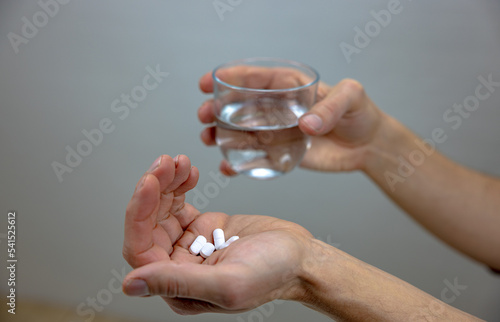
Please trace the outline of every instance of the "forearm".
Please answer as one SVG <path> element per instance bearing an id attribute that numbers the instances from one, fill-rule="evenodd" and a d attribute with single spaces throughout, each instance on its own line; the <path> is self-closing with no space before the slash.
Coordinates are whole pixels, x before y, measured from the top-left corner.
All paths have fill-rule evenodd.
<path id="1" fill-rule="evenodd" d="M 434 298 L 422 291 L 399 279 L 376 268 L 360 261 L 318 240 L 312 240 L 309 256 L 304 262 L 300 276 L 303 287 L 296 299 L 309 307 L 340 321 L 415 321 L 428 320 L 475 321 L 479 320 Z"/>
<path id="2" fill-rule="evenodd" d="M 452 246 L 472 257 L 496 269 L 500 269 L 500 235 L 497 230 L 500 225 L 500 181 L 465 168 L 448 159 L 420 139 L 394 119 L 384 115 L 380 130 L 368 153 L 366 165 L 363 171 L 387 193 L 389 197 L 427 229 Z"/>

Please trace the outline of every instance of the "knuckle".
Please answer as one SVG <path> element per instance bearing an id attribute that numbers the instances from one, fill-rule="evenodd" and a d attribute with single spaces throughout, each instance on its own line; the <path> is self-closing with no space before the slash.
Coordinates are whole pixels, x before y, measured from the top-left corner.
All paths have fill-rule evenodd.
<path id="1" fill-rule="evenodd" d="M 343 93 L 339 93 L 335 96 L 328 97 L 326 100 L 324 100 L 322 104 L 318 106 L 317 110 L 315 112 L 321 116 L 323 120 L 327 120 L 327 122 L 335 119 L 337 116 L 342 107 L 340 102 L 344 101 L 343 95 L 345 95 Z"/>
<path id="2" fill-rule="evenodd" d="M 153 286 L 153 291 L 154 293 L 163 295 L 170 298 L 174 298 L 178 296 L 179 294 L 179 287 L 178 282 L 176 279 L 170 278 L 165 281 L 164 282 L 159 284 L 160 285 L 156 284 Z"/>
<path id="3" fill-rule="evenodd" d="M 123 246 L 122 251 L 122 257 L 126 260 L 128 261 L 128 252 L 125 246 Z"/>
<path id="4" fill-rule="evenodd" d="M 131 258 L 128 248 L 124 245 L 122 249 L 122 255 L 125 260 L 130 264 Z"/>
<path id="5" fill-rule="evenodd" d="M 358 81 L 353 79 L 347 78 L 345 78 L 339 83 L 343 86 L 351 89 L 356 91 L 363 92 L 364 90 L 364 88 L 362 84 Z"/>
<path id="6" fill-rule="evenodd" d="M 343 79 L 340 83 L 347 93 L 349 93 L 348 96 L 353 96 L 357 98 L 360 98 L 366 95 L 365 90 L 363 86 L 359 81 L 352 79 L 346 78 L 348 79 Z"/>
<path id="7" fill-rule="evenodd" d="M 341 96 L 344 94 L 340 93 L 336 96 L 329 99 L 325 100 L 325 102 L 322 106 L 324 111 L 329 114 L 336 112 L 340 107 L 339 101 L 342 101 L 343 99 Z"/>
<path id="8" fill-rule="evenodd" d="M 123 257 L 126 261 L 131 267 L 135 268 L 138 266 L 134 257 L 134 256 L 131 255 L 129 250 L 128 247 L 124 246 L 122 250 L 122 255 Z"/>

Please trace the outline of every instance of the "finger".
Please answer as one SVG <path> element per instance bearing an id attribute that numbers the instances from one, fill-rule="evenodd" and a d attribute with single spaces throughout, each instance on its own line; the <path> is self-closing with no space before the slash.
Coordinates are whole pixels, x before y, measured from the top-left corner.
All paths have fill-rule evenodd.
<path id="1" fill-rule="evenodd" d="M 200 135 L 200 138 L 205 145 L 211 146 L 216 145 L 216 128 L 212 126 L 213 127 L 208 127 L 203 130 Z"/>
<path id="2" fill-rule="evenodd" d="M 131 266 L 135 267 L 155 259 L 163 259 L 168 258 L 168 254 L 163 250 L 153 247 L 153 231 L 156 225 L 155 214 L 159 206 L 160 198 L 160 185 L 157 178 L 153 175 L 146 173 L 140 180 L 134 193 L 127 207 L 125 221 L 125 234 L 123 252 L 124 257 Z M 142 256 L 138 256 L 147 252 L 150 254 Z"/>
<path id="3" fill-rule="evenodd" d="M 189 248 L 197 236 L 201 235 L 205 237 L 208 242 L 214 243 L 213 238 L 213 231 L 217 228 L 224 229 L 229 218 L 227 214 L 216 212 L 207 212 L 197 217 L 191 223 L 185 222 L 184 232 L 180 239 L 176 241 L 171 259 L 180 262 L 202 263 L 205 260 L 200 256 L 194 256 L 189 252 Z M 195 208 L 187 203 L 183 210 L 184 211 L 190 211 L 190 208 Z M 216 255 L 212 255 L 209 259 L 213 260 Z"/>
<path id="4" fill-rule="evenodd" d="M 193 166 L 192 166 L 190 170 L 188 178 L 173 192 L 175 196 L 186 193 L 187 192 L 195 187 L 199 179 L 199 171 L 197 167 Z"/>
<path id="5" fill-rule="evenodd" d="M 224 229 L 229 218 L 227 214 L 219 212 L 207 212 L 197 217 L 195 222 L 194 222 L 187 227 L 185 232 L 181 238 L 175 245 L 183 248 L 187 250 L 197 236 L 202 235 L 206 238 L 208 242 L 213 242 L 213 231 L 217 228 Z M 192 207 L 191 205 L 188 206 Z"/>
<path id="6" fill-rule="evenodd" d="M 238 66 L 223 68 L 216 71 L 216 77 L 226 83 L 235 86 L 251 88 L 271 89 L 277 89 L 290 88 L 304 85 L 309 83 L 314 79 L 292 68 L 279 67 L 273 68 L 254 66 L 247 66 L 241 65 Z M 212 93 L 214 82 L 211 71 L 201 77 L 199 84 L 201 90 L 206 93 Z"/>
<path id="7" fill-rule="evenodd" d="M 199 170 L 195 167 L 191 167 L 190 174 L 186 181 L 174 191 L 174 207 L 178 203 L 181 207 L 175 211 L 173 213 L 183 231 L 201 214 L 196 208 L 189 204 L 185 204 L 185 193 L 195 187 L 198 181 L 199 177 Z M 175 243 L 178 239 L 177 237 L 173 242 Z"/>
<path id="8" fill-rule="evenodd" d="M 201 122 L 205 124 L 211 123 L 215 122 L 214 105 L 214 103 L 212 99 L 210 99 L 203 103 L 198 110 L 198 117 Z"/>
<path id="9" fill-rule="evenodd" d="M 220 169 L 221 173 L 227 176 L 236 176 L 238 173 L 232 169 L 232 168 L 227 160 L 223 160 L 222 162 L 221 160 Z"/>
<path id="10" fill-rule="evenodd" d="M 333 87 L 325 98 L 314 105 L 309 112 L 302 116 L 299 120 L 299 126 L 302 131 L 309 135 L 322 135 L 331 131 L 340 119 L 348 113 L 353 113 L 360 106 L 359 101 L 364 95 L 363 87 L 355 80 L 346 79 L 342 81 L 337 85 Z"/>
<path id="11" fill-rule="evenodd" d="M 155 222 L 151 219 L 154 212 L 157 208 L 159 204 L 159 183 L 156 177 L 148 173 L 139 181 L 139 183 L 127 207 L 125 222 L 125 239 L 132 244 L 131 249 L 140 251 L 148 248 L 153 241 L 143 237 L 148 236 L 154 227 Z M 144 233 L 144 236 L 139 236 Z"/>
<path id="12" fill-rule="evenodd" d="M 240 86 L 252 88 L 265 88 L 280 89 L 298 87 L 312 82 L 313 78 L 293 69 L 287 68 L 268 68 L 252 66 L 238 66 L 227 68 L 217 71 L 218 78 L 229 84 L 236 86 Z M 203 124 L 211 123 L 215 121 L 214 108 L 214 103 L 212 99 L 202 104 L 198 111 L 198 117 Z M 206 73 L 200 80 L 200 87 L 204 92 L 211 93 L 213 90 L 213 78 L 211 73 Z M 317 95 L 318 100 L 322 100 L 328 92 L 329 88 L 325 83 L 319 81 Z"/>
<path id="13" fill-rule="evenodd" d="M 220 80 L 233 86 L 258 89 L 279 89 L 296 87 L 310 82 L 307 76 L 295 70 L 288 68 L 270 68 L 264 67 L 239 65 L 241 66 L 237 66 L 220 69 L 216 71 L 216 77 Z"/>
<path id="14" fill-rule="evenodd" d="M 185 156 L 176 156 L 174 160 L 168 155 L 160 156 L 160 165 L 152 172 L 157 178 L 160 183 L 161 192 L 159 206 L 155 213 L 154 220 L 156 225 L 153 232 L 153 240 L 154 244 L 163 245 L 170 256 L 173 250 L 172 245 L 182 236 L 183 230 L 178 221 L 172 214 L 174 211 L 182 206 L 184 199 L 180 197 L 175 200 L 173 191 L 187 179 L 189 175 L 190 166 L 190 160 Z"/>
<path id="15" fill-rule="evenodd" d="M 185 155 L 177 155 L 173 160 L 175 169 L 173 178 L 171 181 L 162 192 L 165 193 L 173 192 L 174 191 L 187 180 L 190 174 L 191 166 L 191 162 L 189 158 Z"/>
<path id="16" fill-rule="evenodd" d="M 322 100 L 327 96 L 331 89 L 331 87 L 325 83 L 321 81 L 318 83 L 318 87 L 316 95 L 316 102 L 318 102 Z"/>
<path id="17" fill-rule="evenodd" d="M 204 236 L 207 240 L 209 242 L 213 243 L 213 232 L 216 228 L 220 228 L 224 229 L 229 216 L 225 213 L 209 212 L 201 214 L 190 204 L 186 204 L 182 211 L 191 212 L 193 208 L 199 215 L 191 221 L 182 223 L 184 231 L 181 237 L 175 242 L 174 249 L 171 258 L 173 260 L 179 262 L 193 263 L 200 264 L 204 261 L 203 257 L 194 255 L 189 252 L 189 248 L 195 239 L 200 235 Z M 217 257 L 213 254 L 210 258 L 213 260 Z M 189 218 L 186 216 L 182 216 L 182 218 Z"/>
<path id="18" fill-rule="evenodd" d="M 213 91 L 213 83 L 212 72 L 210 71 L 205 74 L 200 78 L 199 85 L 200 90 L 204 92 L 205 93 L 212 93 Z"/>
<path id="19" fill-rule="evenodd" d="M 234 86 L 256 88 L 267 88 L 275 73 L 273 69 L 253 66 L 235 66 L 233 67 L 225 68 L 217 70 L 217 77 L 224 82 Z M 200 79 L 199 86 L 202 91 L 206 93 L 212 93 L 213 91 L 214 82 L 212 72 L 210 72 L 203 75 Z"/>
<path id="20" fill-rule="evenodd" d="M 167 298 L 185 298 L 203 301 L 222 306 L 227 305 L 226 290 L 228 289 L 227 284 L 228 278 L 235 274 L 226 268 L 209 265 L 202 265 L 198 264 L 173 261 L 162 261 L 149 264 L 134 270 L 127 275 L 122 283 L 124 293 L 130 296 L 160 295 Z"/>
<path id="21" fill-rule="evenodd" d="M 172 181 L 161 194 L 161 202 L 157 220 L 159 225 L 165 230 L 170 238 L 171 243 L 174 244 L 182 235 L 187 225 L 193 221 L 201 213 L 193 207 L 186 207 L 185 202 L 185 193 L 195 187 L 199 177 L 199 173 L 197 169 L 191 166 L 190 159 L 184 155 L 179 155 L 174 158 L 175 168 L 175 176 Z"/>
<path id="22" fill-rule="evenodd" d="M 160 191 L 164 192 L 172 183 L 176 177 L 176 166 L 175 162 L 171 156 L 167 155 L 161 155 L 150 168 L 149 172 L 155 176 L 158 180 L 160 184 Z M 156 161 L 158 163 L 155 165 Z"/>
<path id="23" fill-rule="evenodd" d="M 184 199 L 175 198 L 177 197 L 181 197 L 184 192 L 191 189 L 196 185 L 198 178 L 198 172 L 193 172 L 193 176 L 191 176 L 191 168 L 192 170 L 190 159 L 184 155 L 178 155 L 170 162 L 173 164 L 166 165 L 163 168 L 161 164 L 157 170 L 153 172 L 164 187 L 161 192 L 161 196 L 160 207 L 158 213 L 158 221 L 162 220 L 161 216 L 165 216 L 168 213 L 173 213 L 181 206 Z M 169 158 L 162 158 L 168 160 L 172 158 L 165 156 Z M 177 191 L 181 186 L 183 190 Z M 176 168 L 172 170 L 172 166 Z"/>
<path id="24" fill-rule="evenodd" d="M 314 80 L 313 78 L 297 71 L 297 70 L 289 68 L 274 68 L 274 75 L 270 75 L 270 79 L 268 83 L 267 87 L 273 89 L 287 89 L 301 86 L 313 82 Z"/>

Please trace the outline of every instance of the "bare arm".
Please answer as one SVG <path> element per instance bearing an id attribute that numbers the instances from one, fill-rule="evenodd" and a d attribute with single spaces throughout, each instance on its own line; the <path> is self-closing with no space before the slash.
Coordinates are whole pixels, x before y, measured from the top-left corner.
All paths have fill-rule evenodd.
<path id="1" fill-rule="evenodd" d="M 189 159 L 185 156 L 176 157 L 162 156 L 152 166 L 139 182 L 127 207 L 123 255 L 135 269 L 122 281 L 125 294 L 136 296 L 160 295 L 175 312 L 182 314 L 197 314 L 205 312 L 234 313 L 249 310 L 277 298 L 298 301 L 309 307 L 338 320 L 347 321 L 406 321 L 419 320 L 477 321 L 477 319 L 436 299 L 401 280 L 363 262 L 333 247 L 313 238 L 309 232 L 299 225 L 272 217 L 252 215 L 239 215 L 231 216 L 221 213 L 201 213 L 184 202 L 184 193 L 195 186 L 198 176 L 197 168 L 192 168 Z M 190 254 L 188 248 L 198 235 L 204 235 L 212 243 L 212 233 L 215 228 L 222 228 L 228 236 L 241 236 L 231 246 L 215 252 L 206 259 Z"/>
<path id="2" fill-rule="evenodd" d="M 447 243 L 475 259 L 500 271 L 500 184 L 499 180 L 462 167 L 432 149 L 419 153 L 422 149 L 416 144 L 420 139 L 400 123 L 384 113 L 372 102 L 358 82 L 347 79 L 332 87 L 321 82 L 318 91 L 318 101 L 312 109 L 299 120 L 299 126 L 303 132 L 312 136 L 312 145 L 301 165 L 312 170 L 330 172 L 361 170 L 385 191 L 389 197 L 418 222 Z M 375 320 L 380 321 L 435 320 L 470 321 L 477 319 L 440 301 L 399 279 L 358 260 L 332 247 L 312 239 L 305 258 L 300 261 L 302 269 L 298 275 L 301 287 L 296 288 L 292 297 L 284 298 L 299 301 L 314 309 L 337 319 L 353 321 Z M 200 119 L 204 124 L 213 122 L 212 102 L 208 100 L 199 110 Z M 214 145 L 213 128 L 208 127 L 202 134 L 202 140 L 209 145 Z M 199 81 L 202 91 L 211 92 L 212 85 L 208 73 Z M 223 162 L 220 169 L 228 175 L 234 174 Z"/>
<path id="3" fill-rule="evenodd" d="M 370 178 L 386 192 L 388 196 L 425 228 L 450 245 L 471 257 L 496 269 L 500 269 L 500 180 L 479 173 L 454 163 L 427 144 L 395 120 L 384 115 L 377 135 L 368 151 L 364 171 Z"/>
<path id="4" fill-rule="evenodd" d="M 304 260 L 305 266 L 301 276 L 305 290 L 299 298 L 302 303 L 311 308 L 340 321 L 479 321 L 481 320 L 450 306 L 405 282 L 372 266 L 358 260 L 318 240 L 313 240 L 309 260 Z"/>
<path id="5" fill-rule="evenodd" d="M 429 143 L 425 143 L 399 122 L 381 111 L 366 94 L 361 84 L 351 80 L 345 80 L 328 90 L 326 94 L 299 123 L 303 131 L 313 136 L 313 146 L 304 160 L 303 166 L 316 170 L 329 171 L 340 171 L 363 170 L 396 203 L 418 222 L 442 240 L 471 257 L 495 269 L 500 270 L 500 190 L 500 180 L 479 173 L 454 163 L 434 149 Z M 444 133 L 433 133 L 433 138 L 441 139 Z M 319 123 L 311 122 L 317 115 L 321 121 Z"/>

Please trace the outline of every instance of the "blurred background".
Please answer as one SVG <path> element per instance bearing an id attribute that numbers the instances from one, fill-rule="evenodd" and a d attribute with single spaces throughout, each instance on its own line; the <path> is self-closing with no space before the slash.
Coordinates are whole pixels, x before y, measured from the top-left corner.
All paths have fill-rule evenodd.
<path id="1" fill-rule="evenodd" d="M 470 1 L 457 0 L 429 1 L 402 0 L 390 19 L 381 20 L 379 13 L 395 1 L 301 1 L 277 0 L 117 1 L 20 0 L 0 2 L 0 202 L 1 206 L 0 253 L 3 260 L 7 254 L 7 213 L 14 209 L 17 214 L 17 315 L 9 315 L 2 295 L 2 321 L 294 321 L 329 321 L 326 317 L 296 303 L 276 303 L 239 315 L 206 314 L 187 318 L 174 314 L 160 298 L 128 298 L 119 291 L 119 282 L 130 269 L 121 256 L 125 208 L 138 179 L 159 154 L 187 154 L 202 173 L 197 190 L 187 198 L 204 211 L 267 214 L 299 223 L 323 240 L 440 298 L 444 290 L 455 281 L 467 287 L 456 294 L 450 304 L 489 321 L 499 321 L 500 278 L 437 240 L 391 203 L 375 185 L 361 173 L 325 174 L 298 169 L 277 180 L 261 182 L 242 177 L 232 178 L 224 187 L 215 180 L 221 155 L 217 148 L 206 148 L 198 138 L 202 128 L 195 111 L 207 97 L 198 91 L 198 77 L 227 60 L 258 56 L 282 57 L 310 64 L 320 72 L 323 81 L 333 84 L 346 77 L 358 79 L 377 105 L 426 139 L 437 126 L 443 128 L 448 138 L 437 148 L 455 161 L 492 175 L 500 175 L 500 90 L 494 93 L 454 129 L 442 119 L 445 111 L 474 93 L 480 75 L 500 81 L 500 2 L 492 0 Z M 108 131 L 90 145 L 85 135 L 99 128 Z M 6 295 L 8 271 L 0 268 L 0 292 Z M 145 75 L 156 75 L 150 79 L 151 88 L 143 88 Z M 68 152 L 80 150 L 84 156 Z"/>

